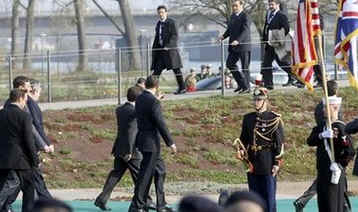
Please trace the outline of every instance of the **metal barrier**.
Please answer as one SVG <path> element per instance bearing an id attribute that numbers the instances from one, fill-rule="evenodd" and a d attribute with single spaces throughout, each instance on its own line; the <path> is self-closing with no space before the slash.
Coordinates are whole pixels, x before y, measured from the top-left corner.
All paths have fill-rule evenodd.
<path id="1" fill-rule="evenodd" d="M 0 55 L 0 58 L 4 58 L 0 64 L 0 70 L 7 74 L 0 75 L 0 99 L 3 101 L 7 99 L 9 90 L 12 86 L 12 81 L 16 76 L 23 75 L 39 80 L 44 87 L 41 101 L 48 101 L 46 102 L 58 101 L 109 98 L 118 98 L 119 104 L 121 98 L 126 92 L 127 88 L 134 85 L 139 77 L 146 77 L 150 75 L 151 55 L 152 51 L 157 51 L 148 44 L 139 47 L 102 50 L 87 50 L 82 54 L 77 51 L 49 51 L 27 57 L 20 55 L 10 56 Z M 204 64 L 211 64 L 212 75 L 221 76 L 221 85 L 226 84 L 226 79 L 225 70 L 220 72 L 218 67 L 225 67 L 225 62 L 227 55 L 228 44 L 223 42 L 221 44 L 214 41 L 209 42 L 204 42 L 186 43 L 178 47 L 184 65 L 183 74 L 187 75 L 190 68 L 197 68 Z M 251 42 L 252 48 L 252 56 L 250 67 L 251 77 L 254 78 L 261 70 L 260 40 Z M 176 84 L 174 75 L 172 71 L 163 71 L 161 78 L 161 89 L 166 92 L 170 92 L 176 90 Z M 327 48 L 333 49 L 332 39 L 326 39 L 326 44 L 327 69 L 330 75 L 340 79 L 344 78 L 335 71 L 335 66 L 332 64 L 333 56 L 327 56 L 331 51 L 327 51 Z M 274 72 L 274 84 L 286 83 L 287 78 L 287 74 L 278 68 Z M 86 54 L 88 61 L 84 69 L 78 69 L 78 57 Z M 139 57 L 137 63 L 138 67 L 135 67 L 132 57 L 133 53 L 139 53 Z M 23 63 L 29 59 L 29 68 L 23 69 Z M 222 90 L 221 94 L 225 95 L 225 86 L 221 86 Z M 200 75 L 200 70 L 195 72 Z"/>

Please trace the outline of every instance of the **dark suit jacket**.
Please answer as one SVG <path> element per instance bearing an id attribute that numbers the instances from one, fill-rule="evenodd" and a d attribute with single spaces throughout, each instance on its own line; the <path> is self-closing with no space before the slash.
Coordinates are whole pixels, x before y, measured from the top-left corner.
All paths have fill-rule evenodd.
<path id="1" fill-rule="evenodd" d="M 164 69 L 176 69 L 182 67 L 182 62 L 178 50 L 176 49 L 178 40 L 178 31 L 174 19 L 167 18 L 163 23 L 160 21 L 157 22 L 155 30 L 155 36 L 152 48 L 153 48 L 152 55 L 152 63 L 151 70 Z M 159 35 L 160 23 L 163 24 L 162 31 L 162 35 L 163 45 L 160 45 Z M 163 52 L 157 50 L 164 47 L 170 49 L 167 51 L 165 51 L 165 57 L 163 57 Z"/>
<path id="2" fill-rule="evenodd" d="M 138 132 L 136 140 L 136 144 L 140 152 L 160 152 L 160 139 L 159 135 L 161 135 L 167 146 L 171 146 L 174 142 L 171 137 L 168 129 L 164 120 L 161 109 L 160 101 L 151 93 L 145 90 L 141 95 L 137 97 L 135 109 L 136 111 L 138 127 Z"/>
<path id="3" fill-rule="evenodd" d="M 45 146 L 47 145 L 51 145 L 51 143 L 46 135 L 44 131 L 42 114 L 41 110 L 38 105 L 32 98 L 28 96 L 28 100 L 26 106 L 24 110 L 31 115 L 31 117 L 33 121 L 32 126 L 33 124 L 33 131 L 35 142 L 36 151 L 43 151 Z M 11 104 L 8 98 L 4 104 L 4 108 L 6 108 Z"/>
<path id="4" fill-rule="evenodd" d="M 278 11 L 273 18 L 269 24 L 267 21 L 268 13 L 265 17 L 265 22 L 263 35 L 263 39 L 264 41 L 268 41 L 268 31 L 271 30 L 279 30 L 283 28 L 285 29 L 285 35 L 287 35 L 289 31 L 289 24 L 287 16 L 285 15 L 280 11 Z"/>
<path id="5" fill-rule="evenodd" d="M 39 162 L 35 147 L 34 138 L 32 132 L 32 120 L 29 114 L 22 110 L 16 105 L 11 104 L 6 107 L 0 111 L 0 139 L 1 137 L 0 146 L 0 169 L 12 169 L 16 170 L 21 169 L 30 169 L 34 167 L 38 166 Z"/>
<path id="6" fill-rule="evenodd" d="M 251 37 L 250 26 L 251 22 L 248 16 L 243 12 L 242 12 L 237 16 L 236 14 L 232 14 L 227 29 L 223 35 L 224 39 L 228 37 L 230 37 L 229 39 L 229 43 L 234 42 L 232 41 L 236 40 L 240 43 L 244 43 L 245 44 L 240 44 L 236 46 L 229 46 L 229 51 L 239 52 L 246 51 L 250 51 L 251 49 L 251 45 L 249 44 L 251 41 Z"/>
<path id="7" fill-rule="evenodd" d="M 136 136 L 138 131 L 134 105 L 133 105 L 128 102 L 121 106 L 116 109 L 117 125 L 117 136 L 112 152 L 115 157 L 122 157 L 128 154 L 132 154 L 132 158 L 141 158 L 140 153 L 136 150 L 135 145 Z"/>
<path id="8" fill-rule="evenodd" d="M 51 143 L 47 136 L 46 136 L 43 125 L 43 119 L 42 112 L 37 102 L 35 102 L 30 96 L 28 97 L 27 106 L 30 112 L 31 116 L 33 120 L 33 124 L 39 134 L 46 143 L 47 145 L 51 145 Z"/>

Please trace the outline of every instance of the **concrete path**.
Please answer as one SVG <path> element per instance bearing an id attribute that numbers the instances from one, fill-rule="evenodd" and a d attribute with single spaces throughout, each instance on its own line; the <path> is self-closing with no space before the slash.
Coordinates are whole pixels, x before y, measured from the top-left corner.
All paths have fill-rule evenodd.
<path id="1" fill-rule="evenodd" d="M 101 189 L 51 189 L 50 191 L 53 196 L 59 199 L 64 200 L 94 200 L 101 191 Z M 277 190 L 277 199 L 294 199 L 301 195 L 307 188 L 311 185 L 312 181 L 300 182 L 280 182 L 279 180 Z M 131 192 L 125 192 L 124 189 L 117 187 L 112 194 L 111 198 L 119 198 L 119 197 L 127 199 L 132 197 L 133 193 Z M 182 195 L 178 195 L 166 194 L 167 201 L 171 204 L 179 201 Z M 349 180 L 349 191 L 357 191 L 353 189 L 358 188 L 358 180 Z M 237 185 L 230 185 L 230 188 L 235 188 L 235 190 L 247 189 L 247 184 L 239 184 Z M 214 200 L 218 200 L 218 193 L 204 193 L 202 194 Z M 227 188 L 224 184 L 222 188 Z"/>
<path id="2" fill-rule="evenodd" d="M 90 107 L 94 107 L 108 105 L 118 105 L 118 98 L 110 98 L 108 99 L 85 100 L 75 101 L 56 102 L 52 103 L 40 103 L 41 110 L 51 110 L 72 109 Z M 178 95 L 170 94 L 166 95 L 163 101 L 170 100 L 174 100 L 189 99 L 193 98 L 213 96 L 217 95 L 221 95 L 221 90 L 213 90 L 209 91 L 200 91 L 188 93 L 182 95 Z M 275 86 L 275 90 L 293 92 L 299 88 L 293 87 L 287 87 Z M 339 80 L 339 87 L 344 87 L 349 86 L 348 80 Z M 239 97 L 239 95 L 233 92 L 233 88 L 225 91 L 225 95 L 230 96 L 235 96 L 235 95 Z M 123 104 L 126 100 L 126 98 L 122 98 L 121 101 Z M 248 93 L 243 95 L 249 95 Z"/>

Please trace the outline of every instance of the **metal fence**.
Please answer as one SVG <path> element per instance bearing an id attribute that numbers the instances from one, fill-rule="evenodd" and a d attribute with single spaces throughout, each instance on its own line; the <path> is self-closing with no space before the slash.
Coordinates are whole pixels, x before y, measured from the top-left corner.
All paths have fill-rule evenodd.
<path id="1" fill-rule="evenodd" d="M 1 101 L 5 101 L 12 86 L 12 81 L 16 76 L 23 75 L 39 80 L 43 86 L 43 92 L 40 100 L 49 102 L 75 100 L 110 98 L 117 98 L 125 96 L 125 92 L 129 86 L 133 86 L 139 77 L 146 77 L 150 74 L 151 54 L 152 50 L 148 44 L 134 48 L 123 48 L 104 50 L 86 50 L 84 54 L 86 54 L 88 59 L 87 68 L 80 70 L 77 67 L 80 54 L 76 51 L 45 52 L 27 57 L 20 55 L 15 55 L 14 57 L 3 55 L 0 64 L 0 97 Z M 219 67 L 225 67 L 225 62 L 227 55 L 227 43 L 207 42 L 183 43 L 178 48 L 182 58 L 184 67 L 183 70 L 185 76 L 191 68 L 196 68 L 196 74 L 201 71 L 197 69 L 203 64 L 211 64 L 211 67 L 213 75 L 221 75 L 222 84 L 224 84 L 224 72 L 219 73 Z M 253 78 L 260 73 L 261 67 L 261 43 L 258 41 L 252 41 L 252 54 L 250 67 L 251 77 Z M 327 36 L 326 41 L 326 50 L 327 68 L 330 78 L 344 79 L 345 75 L 334 73 L 333 56 L 329 56 L 330 51 L 333 47 L 332 39 Z M 176 88 L 176 83 L 174 75 L 171 71 L 163 71 L 161 78 L 161 89 L 165 92 L 173 92 Z M 274 84 L 281 84 L 287 82 L 287 74 L 278 68 L 274 72 Z M 130 56 L 135 53 L 139 54 L 139 67 L 133 68 L 133 61 Z M 25 60 L 29 60 L 29 67 L 24 70 L 23 65 Z M 223 87 L 222 94 L 225 94 L 224 86 L 220 86 Z"/>

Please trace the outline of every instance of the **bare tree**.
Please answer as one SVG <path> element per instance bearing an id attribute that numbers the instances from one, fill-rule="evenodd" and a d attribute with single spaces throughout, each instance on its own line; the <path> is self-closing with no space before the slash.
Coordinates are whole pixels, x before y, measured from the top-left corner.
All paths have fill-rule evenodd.
<path id="1" fill-rule="evenodd" d="M 130 47 L 131 52 L 129 52 L 130 58 L 130 65 L 131 69 L 138 70 L 140 69 L 140 54 L 137 48 L 138 46 L 138 41 L 136 33 L 136 29 L 135 25 L 128 0 L 114 0 L 117 1 L 120 7 L 122 17 L 124 25 L 124 30 L 117 24 L 113 17 L 109 15 L 106 11 L 96 0 L 92 0 L 93 2 L 110 22 L 114 25 L 119 32 L 123 35 L 127 42 L 129 47 Z"/>
<path id="2" fill-rule="evenodd" d="M 28 5 L 26 9 L 26 26 L 25 39 L 24 50 L 23 69 L 26 70 L 27 70 L 31 68 L 31 59 L 32 43 L 33 27 L 34 15 L 34 11 L 36 0 L 28 0 Z"/>
<path id="3" fill-rule="evenodd" d="M 196 14 L 206 17 L 209 20 L 225 28 L 226 28 L 232 12 L 231 6 L 234 0 L 184 0 L 180 1 L 170 0 L 169 1 L 173 7 L 181 10 L 186 12 L 185 14 L 188 16 Z M 262 34 L 262 30 L 264 23 L 264 16 L 266 8 L 265 4 L 266 0 L 249 0 L 244 2 L 245 11 L 251 16 L 252 20 L 256 27 L 260 35 Z"/>
<path id="4" fill-rule="evenodd" d="M 88 57 L 86 53 L 87 46 L 86 31 L 84 18 L 85 14 L 84 7 L 84 0 L 74 0 L 75 17 L 77 32 L 78 43 L 79 53 L 79 57 L 77 69 L 78 71 L 82 71 L 87 70 L 88 62 Z"/>
<path id="5" fill-rule="evenodd" d="M 20 0 L 14 0 L 12 7 L 11 27 L 11 56 L 14 57 L 16 56 L 19 51 L 18 48 L 18 37 L 19 31 L 18 33 L 19 23 L 19 14 Z M 16 68 L 16 60 L 14 60 L 14 62 L 12 64 L 13 67 L 11 68 Z"/>

